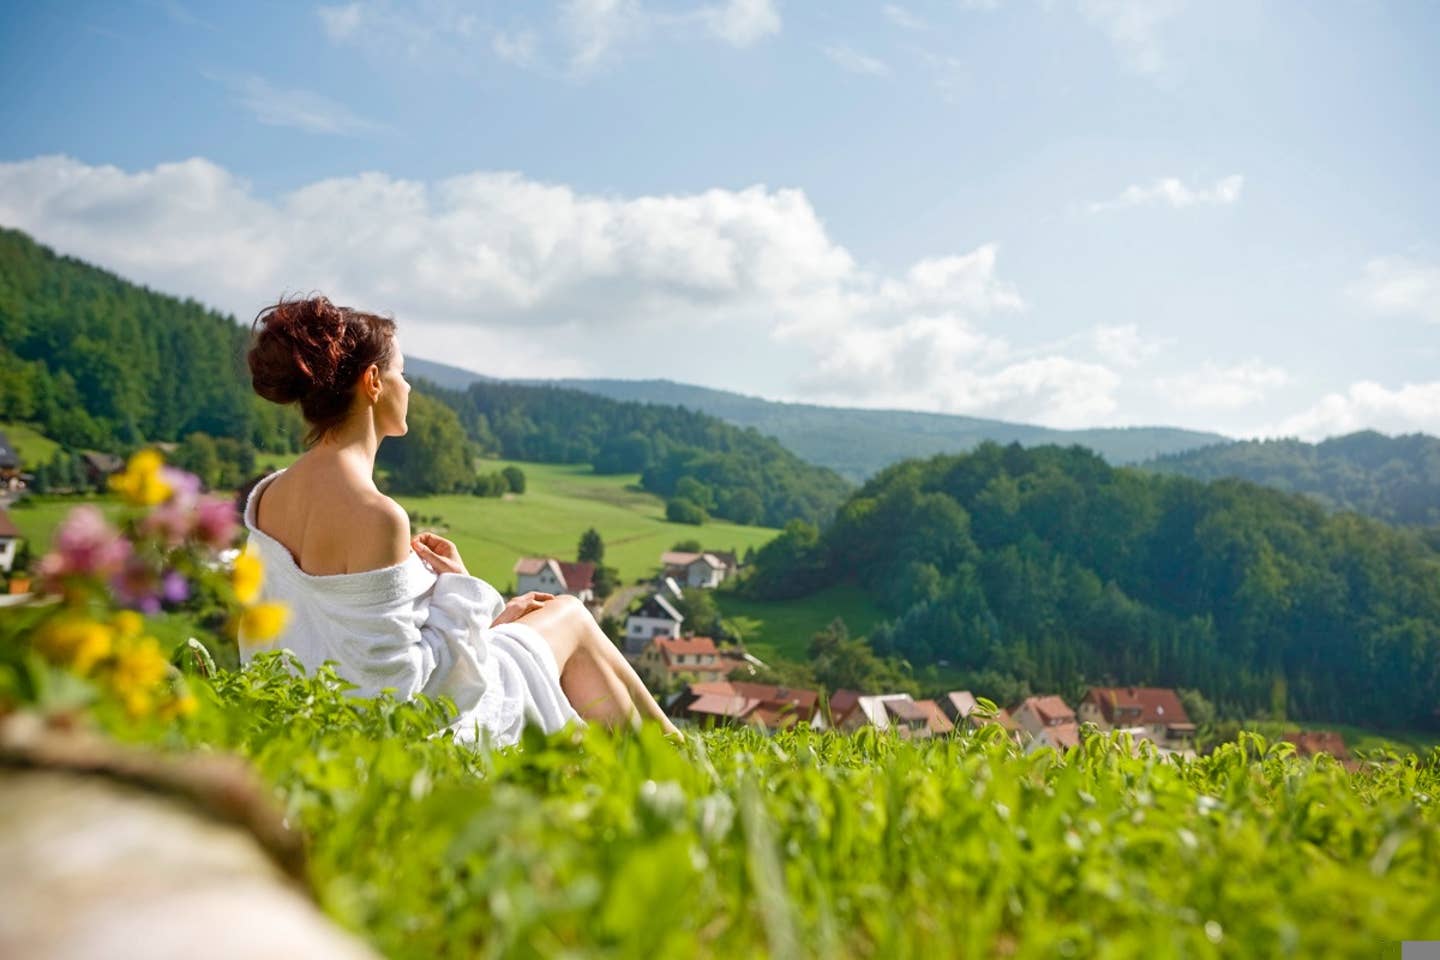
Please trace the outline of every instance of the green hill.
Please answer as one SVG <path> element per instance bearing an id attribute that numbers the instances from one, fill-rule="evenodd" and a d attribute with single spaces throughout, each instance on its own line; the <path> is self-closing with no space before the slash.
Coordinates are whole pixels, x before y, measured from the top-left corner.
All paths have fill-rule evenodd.
<path id="1" fill-rule="evenodd" d="M 1207 480 L 1230 477 L 1309 496 L 1331 510 L 1350 510 L 1391 523 L 1410 526 L 1440 526 L 1440 439 L 1420 434 L 1391 437 L 1372 431 L 1363 431 L 1313 444 L 1294 439 L 1243 441 L 1166 455 L 1140 465 L 1147 470 Z"/>
<path id="2" fill-rule="evenodd" d="M 1403 729 L 1435 725 L 1440 694 L 1440 554 L 1416 534 L 1350 513 L 1329 514 L 1308 499 L 1233 480 L 1202 482 L 1110 466 L 1084 449 L 983 446 L 972 454 L 901 463 L 877 475 L 849 500 L 823 534 L 796 524 L 758 553 L 752 591 L 773 598 L 798 597 L 846 579 L 865 591 L 891 618 L 869 634 L 877 653 L 901 655 L 916 666 L 943 661 L 970 672 L 989 672 L 1075 696 L 1090 682 L 1199 688 L 1230 718 L 1260 714 Z"/>

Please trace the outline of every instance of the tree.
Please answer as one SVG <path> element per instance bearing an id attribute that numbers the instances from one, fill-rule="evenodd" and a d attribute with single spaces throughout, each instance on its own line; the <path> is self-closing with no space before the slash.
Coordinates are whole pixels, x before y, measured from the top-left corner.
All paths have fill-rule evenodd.
<path id="1" fill-rule="evenodd" d="M 605 549 L 603 541 L 597 530 L 592 527 L 586 530 L 582 535 L 579 541 L 577 553 L 577 560 L 582 563 L 589 562 L 598 565 L 603 564 Z"/>
<path id="2" fill-rule="evenodd" d="M 526 476 L 522 469 L 512 464 L 502 468 L 501 473 L 507 481 L 509 486 L 509 491 L 518 494 L 524 494 L 526 490 Z"/>
<path id="3" fill-rule="evenodd" d="M 705 511 L 698 505 L 691 501 L 681 498 L 676 498 L 669 501 L 666 508 L 666 519 L 672 522 L 696 525 L 702 525 L 707 518 Z"/>
<path id="4" fill-rule="evenodd" d="M 704 550 L 700 541 L 696 539 L 687 539 L 678 542 L 673 545 L 671 549 L 676 552 L 699 553 Z"/>
<path id="5" fill-rule="evenodd" d="M 409 431 L 405 436 L 388 438 L 381 446 L 376 460 L 390 469 L 389 485 L 398 492 L 414 494 L 448 493 L 472 489 L 476 481 L 470 445 L 454 410 L 422 393 L 416 392 L 411 395 L 408 419 Z"/>

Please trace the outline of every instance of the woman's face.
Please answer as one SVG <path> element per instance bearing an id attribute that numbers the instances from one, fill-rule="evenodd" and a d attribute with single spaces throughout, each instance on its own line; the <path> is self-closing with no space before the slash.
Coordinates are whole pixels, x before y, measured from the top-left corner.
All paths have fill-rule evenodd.
<path id="1" fill-rule="evenodd" d="M 404 376 L 404 356 L 397 339 L 394 344 L 390 362 L 381 375 L 382 389 L 375 409 L 376 423 L 380 436 L 404 436 L 408 430 L 407 418 L 409 397 L 411 386 Z"/>

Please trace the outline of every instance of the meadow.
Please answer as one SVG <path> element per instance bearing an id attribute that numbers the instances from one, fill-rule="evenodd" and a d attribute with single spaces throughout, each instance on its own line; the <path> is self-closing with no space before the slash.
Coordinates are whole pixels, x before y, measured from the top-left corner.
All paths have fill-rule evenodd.
<path id="1" fill-rule="evenodd" d="M 1374 957 L 1400 939 L 1440 938 L 1440 753 L 1370 764 L 1351 774 L 1326 757 L 1310 762 L 1252 736 L 1195 761 L 1132 754 L 1124 742 L 1096 736 L 1063 756 L 1046 749 L 1027 756 L 990 731 L 914 743 L 871 730 L 850 736 L 796 729 L 769 738 L 753 730 L 695 731 L 678 747 L 653 730 L 617 737 L 597 728 L 526 740 L 519 749 L 475 750 L 429 735 L 444 711 L 432 704 L 352 701 L 332 677 L 294 678 L 274 663 L 196 683 L 202 708 L 186 721 L 141 725 L 98 711 L 116 735 L 181 749 L 228 750 L 249 758 L 308 842 L 311 878 L 325 911 L 391 957 L 1228 957 Z"/>
<path id="2" fill-rule="evenodd" d="M 526 474 L 526 493 L 497 498 L 450 495 L 395 498 L 414 514 L 443 518 L 443 525 L 417 524 L 417 528 L 432 527 L 456 543 L 470 571 L 503 590 L 514 583 L 513 567 L 518 556 L 548 556 L 574 561 L 581 533 L 593 526 L 605 541 L 605 563 L 618 569 L 623 584 L 656 574 L 661 554 L 679 542 L 695 538 L 707 549 L 732 550 L 742 556 L 748 547 L 757 549 L 778 534 L 777 530 L 712 521 L 698 527 L 666 521 L 664 501 L 638 488 L 638 475 L 598 476 L 586 465 L 523 463 L 514 463 Z M 480 473 L 497 472 L 512 461 L 479 460 Z"/>

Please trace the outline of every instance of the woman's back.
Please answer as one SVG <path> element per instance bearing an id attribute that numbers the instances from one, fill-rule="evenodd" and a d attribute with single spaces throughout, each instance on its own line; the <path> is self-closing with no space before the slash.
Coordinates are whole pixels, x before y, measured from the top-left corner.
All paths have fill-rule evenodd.
<path id="1" fill-rule="evenodd" d="M 376 489 L 367 478 L 360 478 L 338 461 L 314 457 L 313 453 L 304 455 L 266 486 L 256 503 L 255 526 L 287 549 L 297 566 L 312 577 L 351 573 L 395 565 L 405 559 L 409 552 L 408 520 L 402 507 Z"/>

